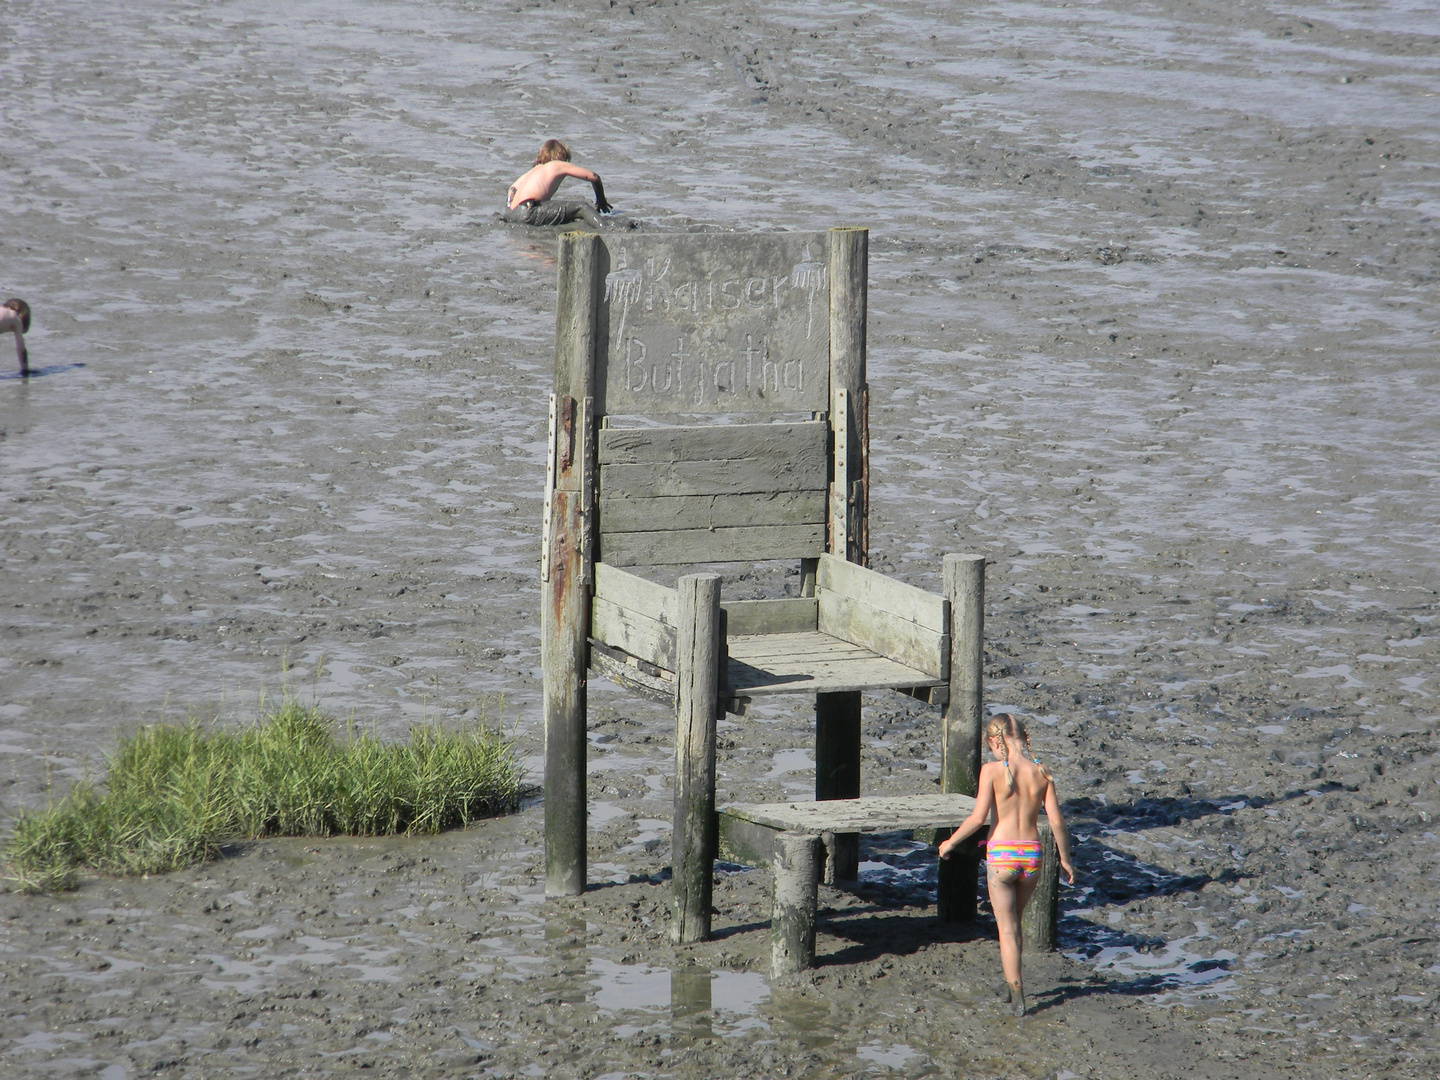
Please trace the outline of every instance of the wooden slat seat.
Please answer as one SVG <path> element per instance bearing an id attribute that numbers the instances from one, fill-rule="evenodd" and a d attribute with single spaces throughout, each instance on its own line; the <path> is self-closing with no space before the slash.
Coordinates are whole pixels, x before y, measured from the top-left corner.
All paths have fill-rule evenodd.
<path id="1" fill-rule="evenodd" d="M 934 677 L 855 644 L 817 631 L 805 633 L 754 635 L 729 638 L 724 693 L 733 698 L 789 693 L 821 693 L 881 689 L 900 689 L 944 685 L 948 680 Z"/>
<path id="2" fill-rule="evenodd" d="M 720 681 L 720 698 L 729 706 L 757 696 L 790 693 L 820 694 L 885 689 L 909 690 L 948 685 L 949 605 L 944 599 L 822 553 L 818 561 L 816 597 L 722 603 L 727 616 L 726 658 Z M 590 636 L 601 648 L 591 652 L 591 666 L 605 675 L 624 674 L 626 681 L 666 697 L 675 693 L 677 601 L 675 591 L 603 562 L 596 562 Z M 637 662 L 635 671 L 618 671 L 613 664 L 632 658 Z"/>

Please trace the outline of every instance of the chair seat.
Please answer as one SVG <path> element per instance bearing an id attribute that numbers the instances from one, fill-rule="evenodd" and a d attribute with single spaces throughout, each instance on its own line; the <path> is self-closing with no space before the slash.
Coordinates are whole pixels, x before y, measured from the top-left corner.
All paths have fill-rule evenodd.
<path id="1" fill-rule="evenodd" d="M 947 680 L 936 678 L 856 645 L 821 632 L 812 631 L 795 633 L 733 636 L 727 640 L 728 654 L 724 693 L 734 698 L 786 693 L 821 693 L 947 685 Z"/>

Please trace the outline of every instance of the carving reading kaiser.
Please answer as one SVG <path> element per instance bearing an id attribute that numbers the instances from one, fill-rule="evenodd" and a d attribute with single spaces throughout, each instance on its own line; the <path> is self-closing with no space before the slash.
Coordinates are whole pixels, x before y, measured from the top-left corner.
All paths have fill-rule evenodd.
<path id="1" fill-rule="evenodd" d="M 605 412 L 616 413 L 820 412 L 828 408 L 829 328 L 828 236 L 822 232 L 741 236 L 696 235 L 689 244 L 668 235 L 663 253 L 654 239 L 640 235 L 605 240 L 611 262 L 604 289 L 606 349 Z"/>

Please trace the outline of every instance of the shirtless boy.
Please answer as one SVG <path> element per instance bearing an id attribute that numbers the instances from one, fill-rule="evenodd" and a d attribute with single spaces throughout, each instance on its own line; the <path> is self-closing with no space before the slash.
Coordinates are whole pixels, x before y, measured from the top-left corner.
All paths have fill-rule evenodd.
<path id="1" fill-rule="evenodd" d="M 0 333 L 13 332 L 16 344 L 21 376 L 30 375 L 27 351 L 23 335 L 30 327 L 30 307 L 23 299 L 13 298 L 0 303 Z"/>
<path id="2" fill-rule="evenodd" d="M 534 166 L 515 181 L 509 189 L 504 220 L 513 223 L 542 226 L 564 224 L 579 218 L 596 227 L 602 223 L 596 212 L 610 212 L 613 206 L 606 200 L 600 175 L 570 163 L 571 152 L 560 140 L 550 139 L 543 143 L 536 157 Z M 550 201 L 567 176 L 590 183 L 594 191 L 595 211 L 580 203 Z"/>

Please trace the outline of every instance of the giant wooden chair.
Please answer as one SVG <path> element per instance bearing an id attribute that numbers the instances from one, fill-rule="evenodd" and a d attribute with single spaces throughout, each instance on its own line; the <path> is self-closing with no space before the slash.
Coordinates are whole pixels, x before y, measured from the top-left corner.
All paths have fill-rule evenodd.
<path id="1" fill-rule="evenodd" d="M 980 751 L 983 557 L 951 555 L 944 560 L 945 595 L 932 594 L 866 569 L 868 396 L 865 376 L 868 231 L 849 228 L 810 233 L 720 234 L 564 234 L 560 240 L 555 389 L 551 404 L 542 568 L 546 895 L 578 895 L 586 886 L 586 744 L 587 672 L 675 705 L 677 717 L 673 852 L 675 941 L 696 941 L 710 935 L 712 864 L 716 856 L 715 729 L 721 709 L 743 715 L 749 701 L 769 694 L 804 693 L 816 696 L 816 799 L 854 799 L 860 795 L 860 692 L 894 688 L 942 707 L 942 791 L 974 796 Z M 724 602 L 716 574 L 689 574 L 673 589 L 636 574 L 634 568 L 799 559 L 798 597 Z M 942 873 L 941 917 L 961 921 L 975 914 L 974 859 Z M 853 834 L 830 843 L 828 879 L 854 879 L 859 849 Z"/>

